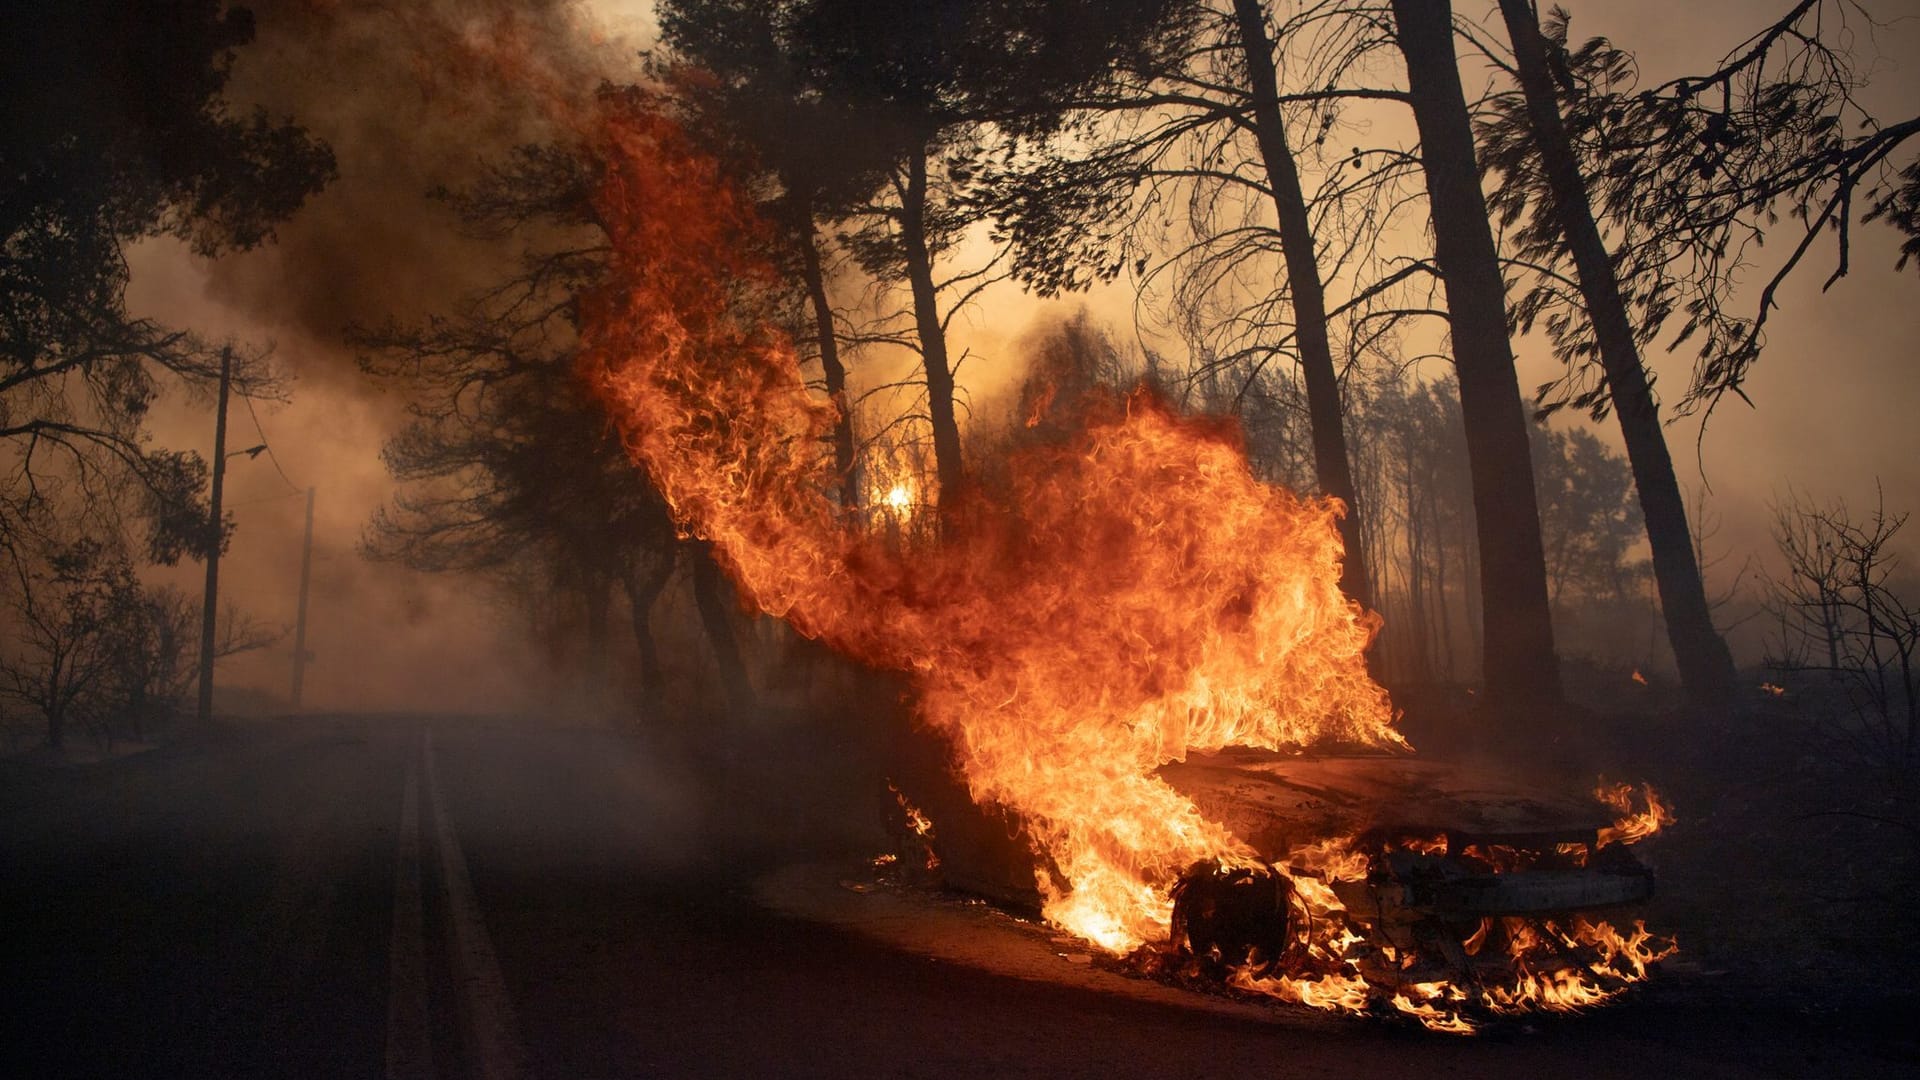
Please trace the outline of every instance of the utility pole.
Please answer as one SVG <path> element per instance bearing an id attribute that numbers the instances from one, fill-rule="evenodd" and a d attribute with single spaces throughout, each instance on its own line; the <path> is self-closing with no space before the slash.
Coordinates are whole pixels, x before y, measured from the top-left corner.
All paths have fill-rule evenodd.
<path id="1" fill-rule="evenodd" d="M 212 466 L 209 529 L 205 554 L 206 574 L 200 659 L 197 718 L 203 726 L 211 721 L 217 609 L 218 564 L 222 538 L 222 491 L 226 460 L 225 448 L 227 411 L 231 378 L 232 350 L 230 346 L 222 350 L 222 354 Z"/>
<path id="2" fill-rule="evenodd" d="M 305 527 L 301 565 L 293 659 L 291 695 L 291 706 L 296 709 L 301 707 L 305 666 L 311 657 L 306 648 L 306 634 L 313 536 L 315 489 L 311 486 L 307 489 Z"/>

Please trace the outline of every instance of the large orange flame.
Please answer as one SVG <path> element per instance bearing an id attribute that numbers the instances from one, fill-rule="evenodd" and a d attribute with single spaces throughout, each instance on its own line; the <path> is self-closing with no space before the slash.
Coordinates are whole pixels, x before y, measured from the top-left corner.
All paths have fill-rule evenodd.
<path id="1" fill-rule="evenodd" d="M 1325 739 L 1399 747 L 1389 702 L 1362 662 L 1375 623 L 1339 593 L 1338 504 L 1298 497 L 1255 480 L 1229 427 L 1179 416 L 1144 392 L 1092 404 L 1084 431 L 1064 443 L 1019 451 L 1004 498 L 973 491 L 944 496 L 939 541 L 906 552 L 845 521 L 827 494 L 835 485 L 823 453 L 832 407 L 808 390 L 793 349 L 762 315 L 755 289 L 775 280 L 750 203 L 671 122 L 630 99 L 604 100 L 599 134 L 605 176 L 597 207 L 612 244 L 610 283 L 585 306 L 582 333 L 587 364 L 629 443 L 688 533 L 710 540 L 747 599 L 864 662 L 910 673 L 922 720 L 949 739 L 974 799 L 1018 810 L 1065 883 L 1040 880 L 1049 918 L 1115 951 L 1166 935 L 1175 878 L 1198 859 L 1251 860 L 1252 852 L 1152 772 L 1191 751 L 1238 745 L 1285 748 Z"/>

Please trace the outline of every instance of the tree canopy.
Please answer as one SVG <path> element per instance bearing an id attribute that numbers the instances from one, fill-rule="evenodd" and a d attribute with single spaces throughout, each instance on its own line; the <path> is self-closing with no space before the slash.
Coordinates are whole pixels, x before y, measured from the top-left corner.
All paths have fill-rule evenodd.
<path id="1" fill-rule="evenodd" d="M 189 502 L 204 482 L 204 465 L 193 455 L 155 451 L 147 445 L 142 420 L 168 374 L 198 385 L 219 377 L 218 352 L 195 335 L 128 313 L 126 245 L 144 239 L 173 236 L 204 256 L 255 246 L 335 175 L 331 151 L 301 127 L 258 110 L 237 114 L 223 95 L 237 50 L 254 36 L 251 13 L 210 0 L 128 4 L 85 0 L 47 7 L 11 22 L 0 75 L 0 436 L 8 443 L 8 480 L 0 495 L 0 534 L 21 527 L 23 509 L 63 477 L 92 486 L 109 473 L 132 474 L 153 496 L 156 558 L 172 559 L 207 542 L 180 538 L 176 526 L 194 519 Z M 264 391 L 271 380 L 261 363 L 246 362 L 236 379 L 243 393 Z"/>

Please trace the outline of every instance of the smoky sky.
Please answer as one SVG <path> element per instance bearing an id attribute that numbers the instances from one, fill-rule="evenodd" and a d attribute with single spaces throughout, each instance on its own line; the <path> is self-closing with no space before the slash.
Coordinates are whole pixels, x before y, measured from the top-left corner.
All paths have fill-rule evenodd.
<path id="1" fill-rule="evenodd" d="M 1851 229 L 1850 272 L 1823 291 L 1822 285 L 1838 264 L 1832 241 L 1817 244 L 1781 293 L 1768 325 L 1766 349 L 1745 388 L 1749 402 L 1730 397 L 1710 416 L 1674 417 L 1667 434 L 1683 484 L 1706 494 L 1710 593 L 1751 581 L 1770 564 L 1772 505 L 1796 492 L 1820 501 L 1844 498 L 1855 513 L 1870 511 L 1883 491 L 1888 511 L 1920 510 L 1920 355 L 1920 266 L 1895 270 L 1899 237 L 1882 223 L 1859 224 Z M 1644 86 L 1706 68 L 1788 9 L 1790 4 L 1737 0 L 1678 5 L 1650 0 L 1570 2 L 1572 38 L 1607 36 L 1637 53 Z M 1920 23 L 1910 2 L 1865 4 L 1833 38 L 1849 45 L 1869 84 L 1859 92 L 1859 101 L 1885 124 L 1920 113 Z M 1650 348 L 1648 356 L 1665 399 L 1677 399 L 1693 360 L 1690 347 L 1670 353 Z M 1758 264 L 1742 278 L 1749 304 L 1797 235 L 1784 221 Z M 1522 386 L 1552 363 L 1538 347 L 1522 350 Z M 1736 648 L 1751 656 L 1759 646 L 1757 623 L 1735 636 Z M 1617 445 L 1616 426 L 1610 421 L 1594 429 Z M 1904 550 L 1920 553 L 1920 535 L 1908 534 Z"/>

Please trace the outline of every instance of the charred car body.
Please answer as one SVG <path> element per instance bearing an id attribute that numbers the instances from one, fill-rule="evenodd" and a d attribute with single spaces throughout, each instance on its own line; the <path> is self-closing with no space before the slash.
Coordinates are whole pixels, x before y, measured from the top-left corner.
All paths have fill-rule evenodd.
<path id="1" fill-rule="evenodd" d="M 1489 770 L 1401 755 L 1313 757 L 1231 749 L 1163 766 L 1158 775 L 1250 846 L 1257 859 L 1194 865 L 1175 883 L 1171 933 L 1148 966 L 1177 968 L 1304 1004 L 1357 1011 L 1396 1009 L 1442 1029 L 1469 1030 L 1474 1014 L 1591 1005 L 1641 977 L 1672 945 L 1638 927 L 1620 933 L 1609 921 L 1651 899 L 1655 876 L 1631 845 L 1670 819 L 1653 790 L 1615 784 L 1575 793 L 1518 785 Z M 1034 859 L 1008 817 L 952 804 L 951 793 L 924 817 L 937 827 L 903 834 L 915 865 L 935 867 L 942 884 L 1037 909 Z"/>

